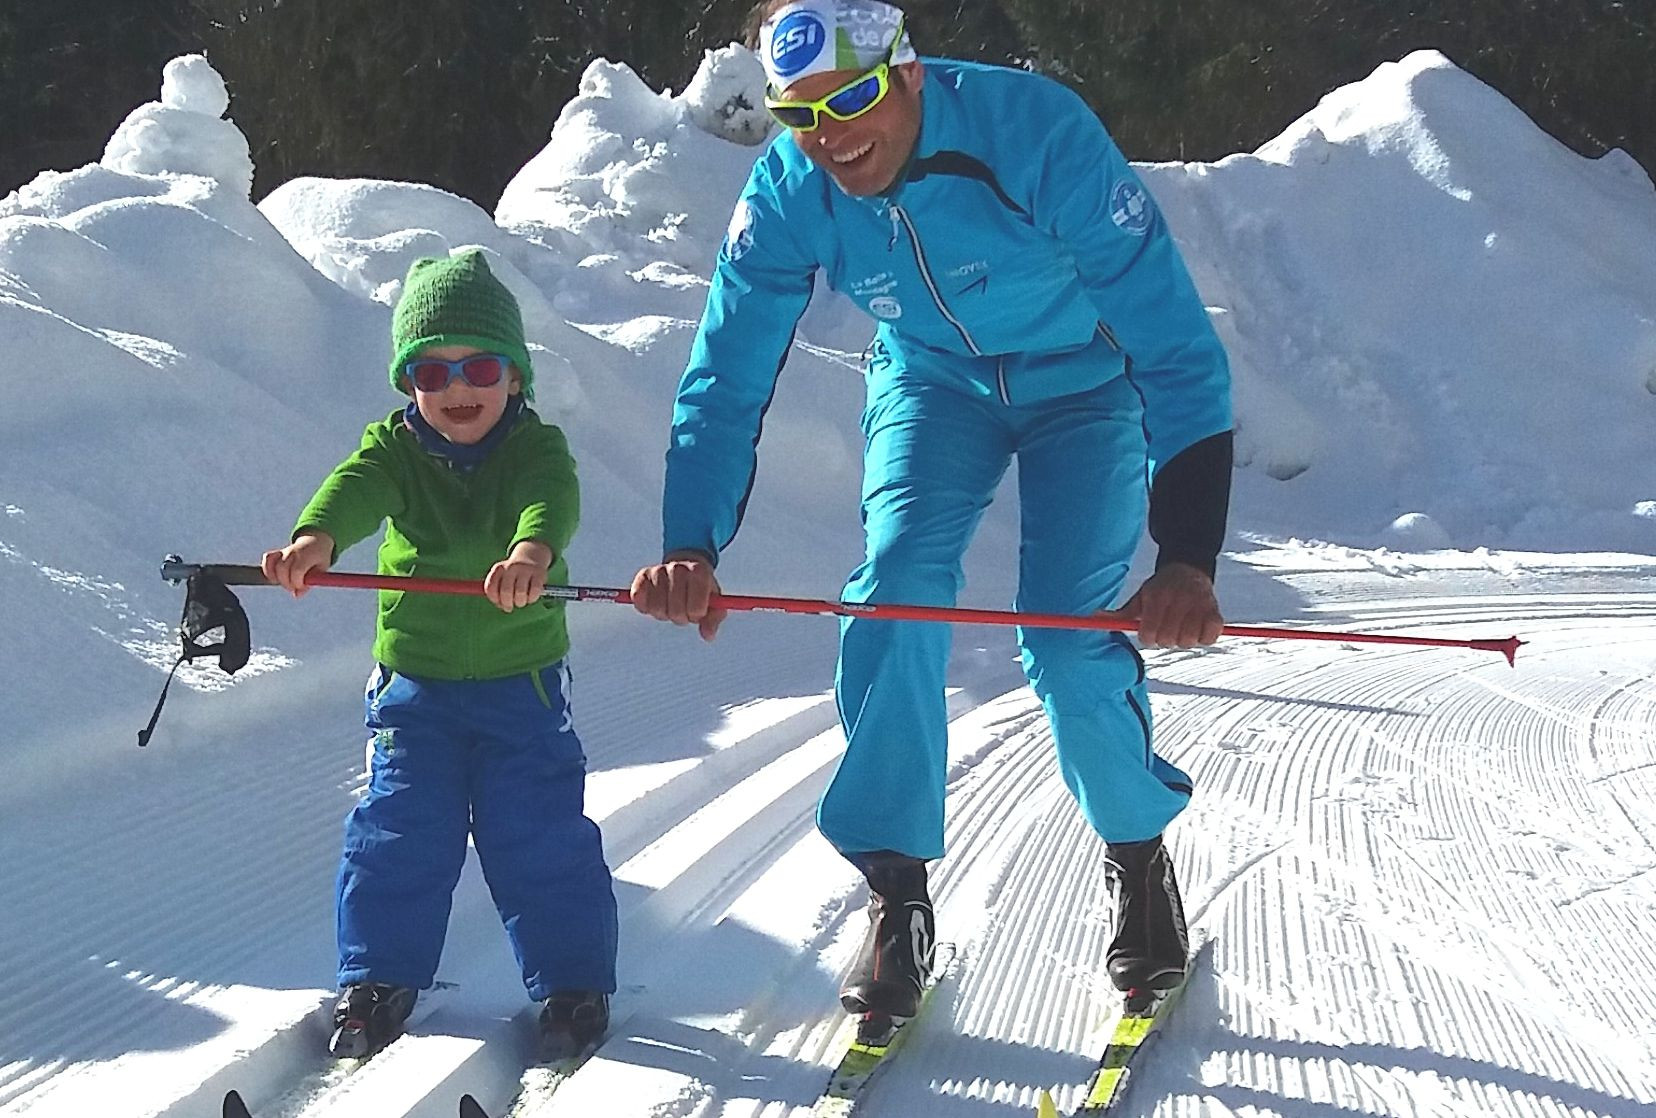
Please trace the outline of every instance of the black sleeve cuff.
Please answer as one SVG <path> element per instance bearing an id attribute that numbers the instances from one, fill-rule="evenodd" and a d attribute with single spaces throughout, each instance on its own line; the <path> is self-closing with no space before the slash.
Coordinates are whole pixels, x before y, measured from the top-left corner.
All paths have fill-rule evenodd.
<path id="1" fill-rule="evenodd" d="M 1199 441 L 1172 458 L 1156 473 L 1150 493 L 1149 532 L 1158 546 L 1156 570 L 1174 561 L 1201 569 L 1213 578 L 1225 535 L 1233 460 L 1233 432 L 1227 431 Z"/>

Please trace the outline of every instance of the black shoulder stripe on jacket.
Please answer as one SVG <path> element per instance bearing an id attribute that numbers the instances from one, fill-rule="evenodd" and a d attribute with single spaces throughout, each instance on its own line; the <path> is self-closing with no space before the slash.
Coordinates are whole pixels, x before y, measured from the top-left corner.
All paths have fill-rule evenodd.
<path id="1" fill-rule="evenodd" d="M 952 150 L 945 150 L 914 160 L 907 171 L 907 181 L 917 181 L 933 173 L 978 179 L 988 185 L 1002 204 L 1025 218 L 1029 216 L 1002 188 L 992 170 L 980 160 L 963 152 Z"/>

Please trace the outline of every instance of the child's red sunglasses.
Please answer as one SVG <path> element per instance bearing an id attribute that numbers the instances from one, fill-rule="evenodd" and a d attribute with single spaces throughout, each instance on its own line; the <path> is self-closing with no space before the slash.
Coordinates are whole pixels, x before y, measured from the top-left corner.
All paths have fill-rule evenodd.
<path id="1" fill-rule="evenodd" d="M 447 361 L 431 357 L 418 358 L 404 363 L 404 373 L 420 392 L 433 393 L 444 391 L 456 376 L 461 377 L 470 385 L 480 388 L 492 387 L 501 380 L 510 364 L 509 358 L 498 354 L 474 354 L 455 361 Z"/>

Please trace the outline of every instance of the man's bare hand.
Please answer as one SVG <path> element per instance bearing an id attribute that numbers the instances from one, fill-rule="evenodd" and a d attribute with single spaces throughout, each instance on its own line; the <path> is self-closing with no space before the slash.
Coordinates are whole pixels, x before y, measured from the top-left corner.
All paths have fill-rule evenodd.
<path id="1" fill-rule="evenodd" d="M 679 625 L 696 624 L 703 640 L 712 641 L 729 612 L 709 604 L 720 591 L 712 564 L 700 552 L 680 552 L 669 555 L 662 563 L 640 569 L 631 586 L 632 603 L 638 612 Z"/>
<path id="2" fill-rule="evenodd" d="M 1215 594 L 1212 580 L 1204 571 L 1184 563 L 1169 563 L 1144 583 L 1118 613 L 1139 620 L 1139 641 L 1142 646 L 1186 648 L 1214 643 L 1221 634 L 1224 623 Z"/>

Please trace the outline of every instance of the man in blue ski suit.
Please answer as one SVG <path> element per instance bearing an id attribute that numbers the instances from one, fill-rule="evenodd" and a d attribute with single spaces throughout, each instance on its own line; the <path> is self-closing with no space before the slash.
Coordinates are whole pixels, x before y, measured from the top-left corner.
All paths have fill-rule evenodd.
<path id="1" fill-rule="evenodd" d="M 817 271 L 879 321 L 867 369 L 863 506 L 867 555 L 845 586 L 846 601 L 953 606 L 962 582 L 962 553 L 1014 454 L 1017 458 L 1022 534 L 1017 609 L 1084 615 L 1117 603 L 1145 520 L 1159 548 L 1155 573 L 1121 609 L 1138 620 L 1143 644 L 1186 647 L 1215 641 L 1223 624 L 1211 583 L 1228 507 L 1232 424 L 1227 360 L 1158 208 L 1092 112 L 1068 88 L 1030 72 L 915 56 L 899 10 L 876 0 L 773 0 L 756 14 L 771 111 L 786 127 L 754 165 L 718 258 L 704 315 L 678 390 L 664 487 L 664 561 L 641 570 L 631 588 L 639 611 L 714 634 L 723 618 L 713 566 L 736 532 L 751 483 L 761 423 Z M 822 833 L 870 879 L 870 937 L 841 994 L 848 1012 L 906 1018 L 917 1010 L 935 936 L 924 862 L 942 856 L 946 741 L 945 672 L 951 634 L 942 625 L 852 618 L 843 621 L 836 696 L 849 746 L 817 816 Z M 1143 666 L 1133 643 L 1118 633 L 1020 628 L 1024 669 L 1049 718 L 1062 772 L 1084 815 L 1107 844 L 1118 917 L 1107 966 L 1120 989 L 1167 989 L 1183 979 L 1187 949 L 1183 917 L 1162 832 L 1192 795 L 1189 777 L 1153 753 Z"/>

